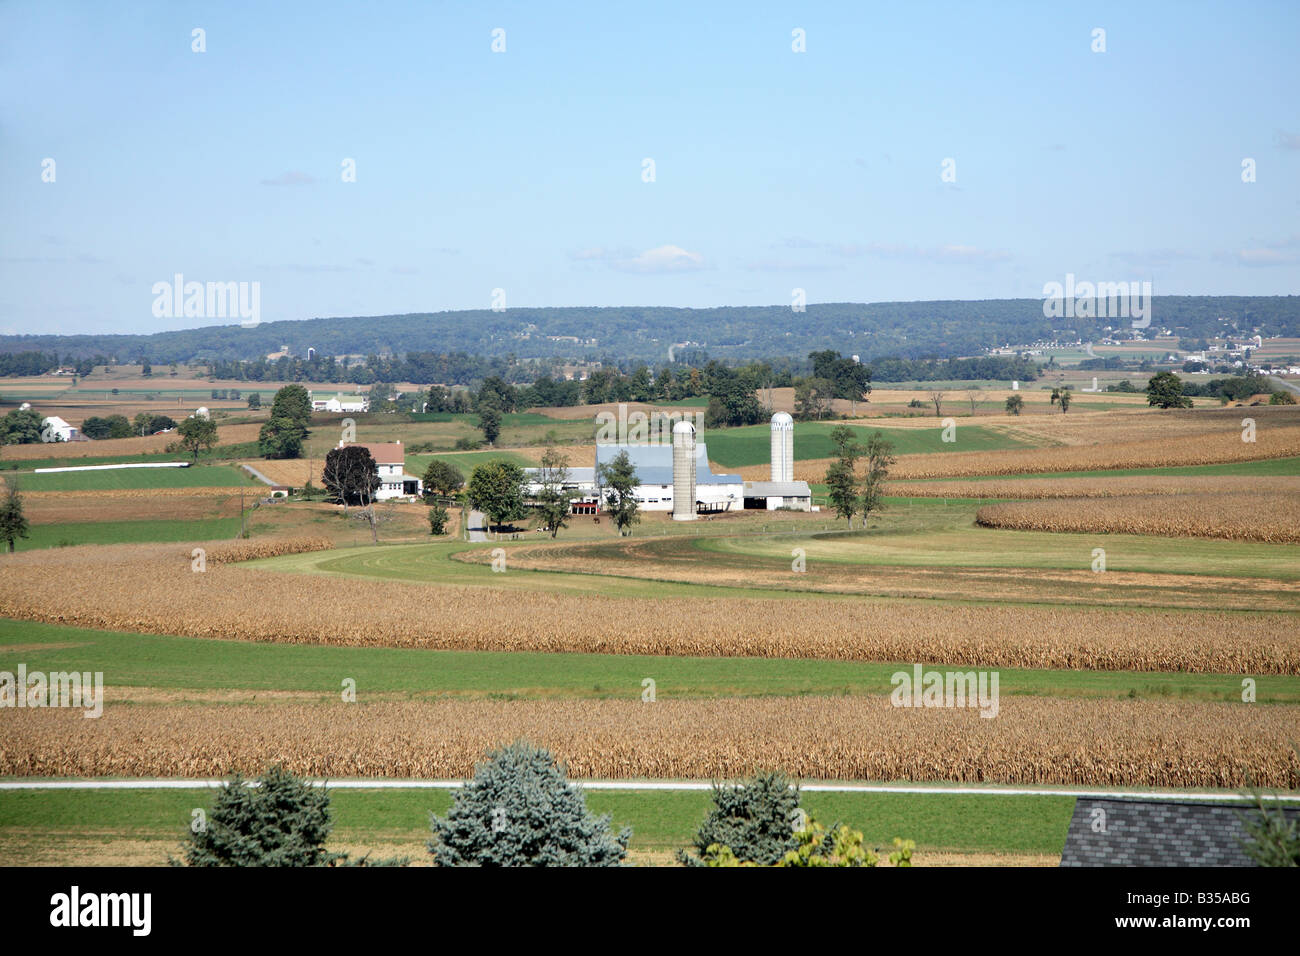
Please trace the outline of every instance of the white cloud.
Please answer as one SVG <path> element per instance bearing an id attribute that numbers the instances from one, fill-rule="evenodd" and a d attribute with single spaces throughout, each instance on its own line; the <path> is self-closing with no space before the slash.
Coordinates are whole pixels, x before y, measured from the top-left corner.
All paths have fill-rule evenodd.
<path id="1" fill-rule="evenodd" d="M 603 247 L 590 247 L 571 253 L 570 258 L 576 261 L 600 262 L 617 271 L 641 274 L 665 274 L 698 271 L 707 268 L 703 254 L 692 252 L 675 245 L 668 244 L 637 253 L 626 250 L 616 250 Z"/>

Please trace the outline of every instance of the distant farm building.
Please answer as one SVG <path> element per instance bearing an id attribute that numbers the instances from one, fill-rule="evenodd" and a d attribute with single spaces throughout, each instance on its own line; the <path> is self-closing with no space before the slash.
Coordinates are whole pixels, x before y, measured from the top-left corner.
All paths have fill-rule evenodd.
<path id="1" fill-rule="evenodd" d="M 812 510 L 812 496 L 808 482 L 791 480 L 793 469 L 793 422 L 789 415 L 779 412 L 772 421 L 772 481 L 747 483 L 738 475 L 712 473 L 705 443 L 696 441 L 694 426 L 684 420 L 673 427 L 673 444 L 597 443 L 595 466 L 569 468 L 562 490 L 574 496 L 571 509 L 574 514 L 598 514 L 605 495 L 599 477 L 599 466 L 608 465 L 621 453 L 626 452 L 639 480 L 634 492 L 640 510 L 673 512 L 675 520 L 689 520 L 700 514 L 747 510 Z M 534 497 L 542 491 L 539 468 L 524 469 L 528 480 L 527 493 Z"/>
<path id="2" fill-rule="evenodd" d="M 89 440 L 79 429 L 58 416 L 51 416 L 43 419 L 41 427 L 41 439 L 45 442 L 64 442 L 85 441 Z"/>
<path id="3" fill-rule="evenodd" d="M 339 413 L 352 412 L 363 413 L 368 411 L 368 399 L 360 395 L 345 395 L 338 392 L 335 396 L 328 398 L 311 397 L 313 411 Z"/>

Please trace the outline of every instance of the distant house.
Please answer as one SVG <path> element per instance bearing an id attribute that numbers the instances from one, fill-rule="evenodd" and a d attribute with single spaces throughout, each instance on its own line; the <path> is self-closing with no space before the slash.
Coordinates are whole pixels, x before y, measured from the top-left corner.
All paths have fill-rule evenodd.
<path id="1" fill-rule="evenodd" d="M 405 456 L 404 447 L 400 441 L 392 443 L 351 443 L 351 446 L 365 447 L 376 461 L 378 473 L 381 483 L 375 493 L 375 499 L 379 501 L 400 498 L 416 498 L 422 494 L 421 479 L 405 473 Z M 345 443 L 340 442 L 339 447 L 344 447 Z"/>
<path id="2" fill-rule="evenodd" d="M 41 436 L 43 442 L 63 442 L 86 441 L 90 440 L 76 427 L 71 425 L 60 417 L 56 416 L 51 416 L 43 419 L 41 427 Z"/>
<path id="3" fill-rule="evenodd" d="M 1239 867 L 1256 865 L 1243 848 L 1250 841 L 1241 818 L 1259 811 L 1250 804 L 1168 799 L 1091 798 L 1079 797 L 1076 803 L 1061 861 L 1061 867 L 1148 867 Z M 1300 806 L 1282 811 L 1290 821 L 1300 821 Z"/>
<path id="4" fill-rule="evenodd" d="M 352 412 L 363 413 L 368 411 L 368 399 L 361 395 L 346 395 L 338 393 L 330 398 L 318 398 L 313 396 L 311 400 L 313 411 L 331 412 L 336 413 Z"/>

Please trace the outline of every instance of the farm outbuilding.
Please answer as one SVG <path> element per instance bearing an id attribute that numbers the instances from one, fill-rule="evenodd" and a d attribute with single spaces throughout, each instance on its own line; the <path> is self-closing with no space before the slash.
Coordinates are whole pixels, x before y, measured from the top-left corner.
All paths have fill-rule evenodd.
<path id="1" fill-rule="evenodd" d="M 787 509 L 803 511 L 811 511 L 811 490 L 809 484 L 803 481 L 746 481 L 744 485 L 744 508 L 748 510 L 772 510 Z"/>

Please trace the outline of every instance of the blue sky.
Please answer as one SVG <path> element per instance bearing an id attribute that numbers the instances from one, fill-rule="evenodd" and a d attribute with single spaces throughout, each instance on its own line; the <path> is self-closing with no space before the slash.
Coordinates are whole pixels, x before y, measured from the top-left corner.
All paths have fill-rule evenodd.
<path id="1" fill-rule="evenodd" d="M 499 287 L 508 306 L 786 304 L 800 287 L 810 302 L 1042 296 L 1046 281 L 1151 279 L 1156 294 L 1284 294 L 1300 292 L 1300 3 L 893 3 L 887 4 L 201 3 L 0 3 L 0 332 L 146 332 L 212 322 L 154 317 L 152 285 L 181 273 L 187 281 L 260 282 L 262 321 L 487 307 Z M 205 30 L 206 53 L 192 52 L 192 29 Z M 1241 181 L 1244 158 L 1256 161 L 1256 182 Z M 505 53 L 492 52 L 493 29 L 505 29 Z M 806 31 L 806 53 L 792 52 L 794 29 Z M 355 159 L 356 182 L 342 182 L 342 162 Z M 1105 53 L 1092 52 L 1094 28 L 1105 29 Z M 956 182 L 942 182 L 943 160 L 954 159 Z M 54 159 L 55 182 L 42 182 L 43 160 Z M 655 182 L 643 182 L 644 159 L 655 160 Z"/>

